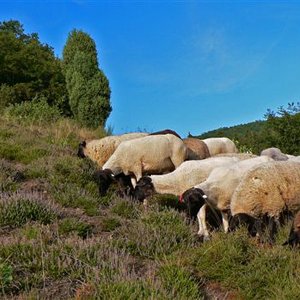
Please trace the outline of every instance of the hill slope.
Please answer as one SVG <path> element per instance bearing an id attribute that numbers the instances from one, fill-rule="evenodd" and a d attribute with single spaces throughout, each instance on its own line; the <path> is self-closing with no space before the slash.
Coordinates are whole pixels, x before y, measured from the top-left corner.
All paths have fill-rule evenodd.
<path id="1" fill-rule="evenodd" d="M 198 241 L 196 234 L 197 228 L 196 224 L 188 224 L 181 212 L 182 206 L 174 196 L 166 195 L 151 197 L 148 209 L 130 199 L 122 199 L 116 196 L 112 188 L 107 197 L 100 197 L 93 176 L 96 166 L 88 160 L 79 159 L 76 155 L 78 141 L 86 138 L 101 137 L 99 133 L 80 128 L 68 120 L 47 123 L 33 123 L 0 117 L 0 292 L 1 298 L 14 299 L 109 299 L 202 299 L 206 297 L 228 299 L 296 299 L 299 294 L 300 264 L 298 253 L 280 246 L 288 234 L 289 226 L 282 227 L 276 243 L 273 247 L 260 246 L 255 240 L 249 238 L 243 228 L 233 234 L 226 235 L 218 231 L 213 232 L 211 241 L 203 244 Z"/>

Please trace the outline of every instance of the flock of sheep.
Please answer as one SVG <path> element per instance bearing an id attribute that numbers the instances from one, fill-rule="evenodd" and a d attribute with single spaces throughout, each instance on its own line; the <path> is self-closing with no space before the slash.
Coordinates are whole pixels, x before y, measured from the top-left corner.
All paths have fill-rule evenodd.
<path id="1" fill-rule="evenodd" d="M 172 194 L 180 197 L 180 201 L 186 203 L 187 213 L 190 218 L 197 218 L 199 226 L 198 235 L 204 239 L 209 239 L 209 228 L 206 221 L 207 209 L 213 209 L 221 213 L 224 231 L 233 230 L 242 223 L 246 225 L 251 235 L 257 235 L 261 237 L 267 234 L 272 242 L 277 229 L 287 215 L 296 215 L 289 238 L 284 244 L 295 245 L 300 244 L 300 211 L 300 183 L 300 157 L 284 154 L 278 148 L 269 148 L 262 151 L 260 156 L 246 153 L 239 153 L 235 143 L 227 138 L 210 138 L 202 140 L 194 138 L 183 139 L 175 132 L 171 130 L 165 130 L 153 133 L 132 133 L 116 136 L 110 136 L 95 140 L 84 141 L 79 144 L 78 156 L 82 158 L 87 157 L 98 164 L 99 168 L 96 174 L 100 195 L 105 195 L 110 185 L 114 183 L 118 185 L 119 194 L 142 202 L 155 193 L 164 194 Z"/>

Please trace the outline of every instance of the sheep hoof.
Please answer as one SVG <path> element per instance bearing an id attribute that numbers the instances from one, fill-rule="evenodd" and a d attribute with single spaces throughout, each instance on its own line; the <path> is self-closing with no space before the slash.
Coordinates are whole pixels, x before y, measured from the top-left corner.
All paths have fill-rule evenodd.
<path id="1" fill-rule="evenodd" d="M 199 240 L 202 242 L 206 242 L 210 240 L 210 237 L 206 235 L 198 234 Z"/>

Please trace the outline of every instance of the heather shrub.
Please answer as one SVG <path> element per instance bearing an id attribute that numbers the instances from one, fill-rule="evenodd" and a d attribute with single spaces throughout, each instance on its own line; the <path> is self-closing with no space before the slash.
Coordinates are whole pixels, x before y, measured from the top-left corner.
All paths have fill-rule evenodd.
<path id="1" fill-rule="evenodd" d="M 30 221 L 38 221 L 43 224 L 48 224 L 54 221 L 58 216 L 53 207 L 43 200 L 39 194 L 35 193 L 14 193 L 10 195 L 4 194 L 2 193 L 0 196 L 0 226 L 20 227 Z"/>

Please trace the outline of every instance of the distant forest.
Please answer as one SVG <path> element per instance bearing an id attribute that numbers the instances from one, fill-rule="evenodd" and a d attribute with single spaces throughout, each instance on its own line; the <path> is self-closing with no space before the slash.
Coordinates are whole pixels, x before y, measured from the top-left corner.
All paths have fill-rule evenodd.
<path id="1" fill-rule="evenodd" d="M 195 137 L 203 139 L 210 137 L 220 137 L 225 136 L 237 142 L 241 151 L 248 151 L 258 155 L 263 149 L 270 147 L 276 147 L 280 148 L 282 152 L 295 155 L 300 155 L 300 102 L 295 103 L 288 103 L 287 107 L 280 106 L 276 111 L 268 110 L 264 116 L 265 120 L 252 122 L 245 124 L 238 125 L 230 127 L 225 127 L 207 132 Z"/>

